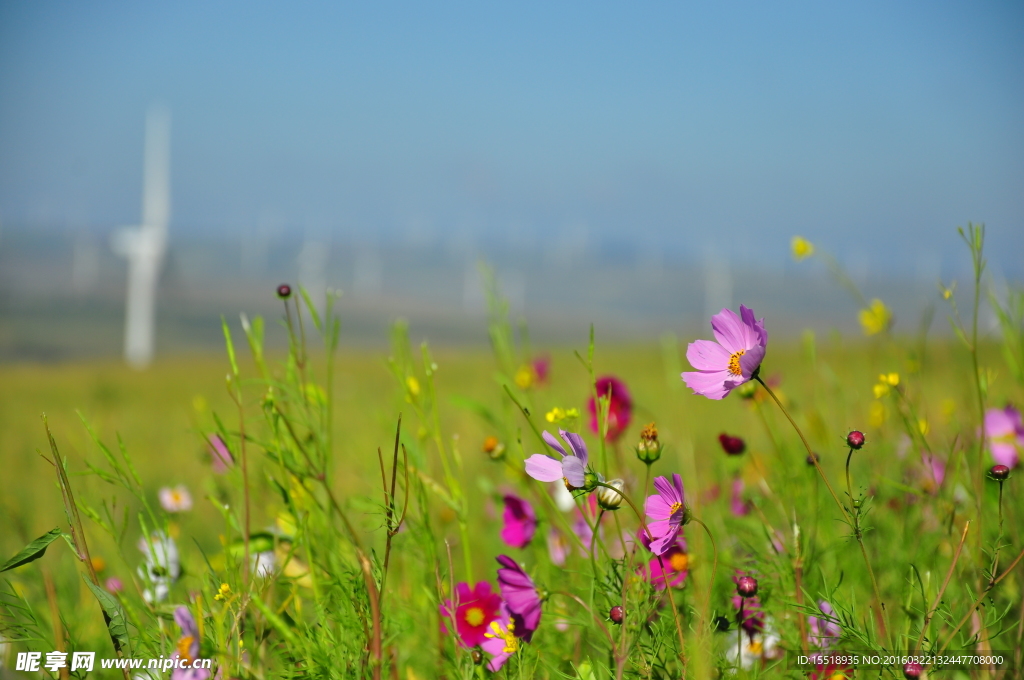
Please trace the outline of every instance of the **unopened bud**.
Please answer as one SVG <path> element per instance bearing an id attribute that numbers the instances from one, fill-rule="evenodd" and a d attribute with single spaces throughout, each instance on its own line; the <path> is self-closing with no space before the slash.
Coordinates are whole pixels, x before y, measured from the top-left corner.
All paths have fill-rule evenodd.
<path id="1" fill-rule="evenodd" d="M 623 622 L 625 614 L 624 607 L 616 605 L 611 608 L 609 613 L 609 617 L 612 622 L 616 624 L 620 624 Z"/>
<path id="2" fill-rule="evenodd" d="M 989 472 L 989 476 L 994 480 L 1002 482 L 1009 478 L 1010 472 L 1010 467 L 1000 464 L 992 467 Z"/>
<path id="3" fill-rule="evenodd" d="M 806 461 L 807 465 L 814 467 L 816 463 L 819 463 L 821 459 L 819 453 L 813 452 L 806 457 Z"/>
<path id="4" fill-rule="evenodd" d="M 478 649 L 474 648 L 471 652 L 471 659 L 475 665 L 480 665 L 484 659 L 482 652 Z"/>
<path id="5" fill-rule="evenodd" d="M 503 458 L 506 450 L 504 445 L 494 436 L 488 436 L 484 441 L 482 449 L 491 459 L 497 461 Z"/>
<path id="6" fill-rule="evenodd" d="M 624 480 L 620 479 L 614 479 L 607 482 L 607 486 L 602 486 L 598 488 L 597 495 L 599 505 L 606 510 L 617 510 L 621 505 L 623 501 L 623 497 L 622 492 L 624 488 Z"/>
<path id="7" fill-rule="evenodd" d="M 725 452 L 730 455 L 737 455 L 742 454 L 746 449 L 744 439 L 723 433 L 719 435 L 719 440 L 722 447 Z"/>
<path id="8" fill-rule="evenodd" d="M 749 598 L 753 597 L 757 594 L 758 588 L 757 580 L 749 576 L 742 576 L 737 581 L 737 593 L 744 598 Z"/>
<path id="9" fill-rule="evenodd" d="M 648 465 L 653 463 L 660 459 L 662 450 L 662 446 L 658 439 L 658 433 L 655 424 L 652 422 L 643 428 L 640 434 L 640 440 L 636 448 L 636 452 L 638 459 Z"/>
<path id="10" fill-rule="evenodd" d="M 584 485 L 583 490 L 589 493 L 594 490 L 601 479 L 598 474 L 591 471 L 587 471 L 584 476 Z"/>
<path id="11" fill-rule="evenodd" d="M 283 300 L 287 299 L 291 296 L 292 292 L 291 287 L 287 284 L 282 284 L 277 287 L 276 292 L 278 297 Z"/>
<path id="12" fill-rule="evenodd" d="M 861 449 L 865 443 L 865 436 L 861 431 L 853 430 L 847 435 L 846 442 L 849 447 L 855 450 Z"/>
<path id="13" fill-rule="evenodd" d="M 911 662 L 905 665 L 903 669 L 904 677 L 908 680 L 917 680 L 923 674 L 923 668 L 919 663 Z"/>

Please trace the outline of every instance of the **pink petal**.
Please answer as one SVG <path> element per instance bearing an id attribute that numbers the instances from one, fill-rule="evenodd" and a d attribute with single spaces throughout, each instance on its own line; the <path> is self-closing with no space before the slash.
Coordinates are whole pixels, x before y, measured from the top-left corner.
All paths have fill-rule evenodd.
<path id="1" fill-rule="evenodd" d="M 715 400 L 719 400 L 727 396 L 731 388 L 725 386 L 725 382 L 734 377 L 726 370 L 716 372 L 685 372 L 681 374 L 686 385 L 696 394 Z"/>
<path id="2" fill-rule="evenodd" d="M 661 495 L 652 495 L 647 498 L 645 510 L 647 516 L 656 519 L 663 519 L 667 520 L 672 514 L 670 503 L 665 500 Z"/>
<path id="3" fill-rule="evenodd" d="M 765 348 L 758 345 L 751 348 L 740 358 L 740 365 L 743 378 L 749 379 L 752 374 L 760 365 L 763 360 L 765 353 Z"/>
<path id="4" fill-rule="evenodd" d="M 696 340 L 688 345 L 686 357 L 693 368 L 702 371 L 721 371 L 727 368 L 731 354 L 718 343 L 707 340 Z"/>
<path id="5" fill-rule="evenodd" d="M 574 456 L 579 458 L 585 465 L 588 461 L 588 453 L 587 448 L 581 436 L 578 434 L 560 430 L 560 434 L 564 440 L 568 443 Z"/>
<path id="6" fill-rule="evenodd" d="M 563 456 L 568 455 L 556 437 L 545 430 L 542 435 L 545 442 L 552 448 Z"/>
<path id="7" fill-rule="evenodd" d="M 1019 455 L 1016 446 L 1010 442 L 991 442 L 991 449 L 993 460 L 998 464 L 1005 465 L 1011 468 L 1015 468 L 1019 461 Z"/>
<path id="8" fill-rule="evenodd" d="M 672 483 L 665 476 L 659 476 L 655 478 L 653 483 L 655 488 L 661 496 L 666 502 L 673 503 L 681 501 Z"/>
<path id="9" fill-rule="evenodd" d="M 538 481 L 551 482 L 562 479 L 563 475 L 561 463 L 550 457 L 542 454 L 535 454 L 525 460 L 525 469 L 527 474 Z"/>
<path id="10" fill-rule="evenodd" d="M 572 486 L 578 488 L 584 487 L 585 483 L 585 467 L 584 463 L 581 459 L 574 456 L 566 456 L 563 460 L 561 466 L 561 474 L 568 482 Z M 543 481 L 555 481 L 553 480 L 540 480 Z"/>
<path id="11" fill-rule="evenodd" d="M 676 532 L 671 532 L 652 541 L 650 548 L 652 552 L 658 555 L 662 555 L 674 544 L 676 537 Z"/>
<path id="12" fill-rule="evenodd" d="M 712 316 L 711 321 L 712 329 L 716 339 L 728 353 L 732 354 L 742 349 L 747 349 L 747 340 L 745 332 L 746 327 L 738 316 L 731 309 L 722 309 L 720 313 Z"/>

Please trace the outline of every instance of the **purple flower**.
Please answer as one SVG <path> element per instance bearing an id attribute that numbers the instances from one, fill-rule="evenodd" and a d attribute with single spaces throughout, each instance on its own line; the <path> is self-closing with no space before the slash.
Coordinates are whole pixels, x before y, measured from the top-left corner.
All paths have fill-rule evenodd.
<path id="1" fill-rule="evenodd" d="M 602 376 L 596 380 L 595 385 L 596 392 L 599 398 L 609 398 L 609 405 L 606 441 L 617 441 L 629 424 L 631 420 L 633 404 L 629 393 L 623 381 L 613 376 Z M 592 396 L 588 402 L 588 409 L 591 417 L 590 428 L 595 434 L 599 434 L 597 411 L 597 404 Z"/>
<path id="2" fill-rule="evenodd" d="M 531 504 L 524 499 L 514 495 L 509 494 L 504 496 L 503 528 L 501 532 L 501 539 L 511 547 L 522 548 L 529 544 L 533 537 L 537 527 L 537 519 Z"/>
<path id="3" fill-rule="evenodd" d="M 731 390 L 750 380 L 759 367 L 765 355 L 767 340 L 767 333 L 764 327 L 763 319 L 755 321 L 753 310 L 740 305 L 740 317 L 727 308 L 711 318 L 711 325 L 717 342 L 698 340 L 688 345 L 687 359 L 697 372 L 682 372 L 683 381 L 696 393 L 717 400 L 726 397 Z"/>
<path id="4" fill-rule="evenodd" d="M 186 607 L 180 606 L 174 611 L 174 619 L 181 629 L 182 634 L 177 644 L 175 653 L 172 658 L 183 658 L 190 664 L 199 658 L 201 642 L 197 625 L 194 618 Z M 175 668 L 171 674 L 171 680 L 207 680 L 211 675 L 210 669 Z"/>
<path id="5" fill-rule="evenodd" d="M 680 529 L 687 519 L 687 511 L 684 500 L 684 492 L 681 476 L 674 473 L 672 482 L 662 476 L 655 478 L 654 485 L 658 493 L 648 497 L 646 501 L 646 515 L 653 520 L 646 524 L 651 535 L 650 550 L 658 555 L 663 555 L 674 542 Z"/>
<path id="6" fill-rule="evenodd" d="M 106 579 L 104 586 L 107 591 L 115 595 L 121 592 L 124 588 L 123 583 L 119 578 L 113 576 Z"/>
<path id="7" fill-rule="evenodd" d="M 542 601 L 534 582 L 513 559 L 505 555 L 499 555 L 496 559 L 502 567 L 497 570 L 499 588 L 509 610 L 514 616 L 515 636 L 524 638 L 528 643 L 540 622 Z"/>
<path id="8" fill-rule="evenodd" d="M 688 574 L 689 562 L 686 540 L 680 535 L 672 545 L 661 556 L 651 559 L 646 567 L 641 569 L 643 576 L 659 590 L 664 590 L 667 584 L 677 588 L 683 584 Z"/>
<path id="9" fill-rule="evenodd" d="M 750 502 L 743 500 L 744 483 L 741 477 L 737 476 L 733 481 L 731 489 L 730 506 L 731 513 L 736 517 L 740 517 L 748 515 L 751 509 Z"/>
<path id="10" fill-rule="evenodd" d="M 922 461 L 925 465 L 925 470 L 922 481 L 922 484 L 926 492 L 933 494 L 937 493 L 944 481 L 946 470 L 946 464 L 942 459 L 933 454 L 926 452 L 922 452 Z"/>
<path id="11" fill-rule="evenodd" d="M 567 452 L 554 436 L 545 431 L 543 437 L 546 443 L 563 457 L 560 462 L 544 454 L 534 454 L 524 462 L 527 475 L 539 481 L 550 482 L 562 479 L 569 490 L 583 488 L 585 484 L 585 477 L 588 460 L 587 448 L 580 435 L 559 429 L 559 434 L 568 445 L 571 453 Z"/>
<path id="12" fill-rule="evenodd" d="M 1018 465 L 1020 449 L 1024 449 L 1024 425 L 1020 412 L 1010 404 L 1002 409 L 990 409 L 986 412 L 984 422 L 985 436 L 994 461 L 1007 467 L 1014 468 Z"/>
<path id="13" fill-rule="evenodd" d="M 732 597 L 732 605 L 739 617 L 741 628 L 747 633 L 751 640 L 764 630 L 766 616 L 761 606 L 759 596 L 742 597 L 738 594 Z M 750 575 L 738 571 L 732 579 L 738 585 L 742 578 Z"/>
<path id="14" fill-rule="evenodd" d="M 506 604 L 502 603 L 500 609 L 498 617 L 489 623 L 488 630 L 484 635 L 485 639 L 480 645 L 484 652 L 492 657 L 488 663 L 487 668 L 492 672 L 497 672 L 519 648 L 515 622 Z"/>
<path id="15" fill-rule="evenodd" d="M 842 628 L 831 619 L 836 618 L 833 607 L 827 601 L 821 600 L 818 605 L 823 617 L 812 616 L 808 618 L 810 629 L 809 642 L 818 648 L 827 649 L 842 635 Z"/>
<path id="16" fill-rule="evenodd" d="M 217 474 L 223 474 L 234 465 L 234 460 L 226 444 L 218 434 L 210 434 L 208 438 L 211 454 L 211 467 L 213 472 Z"/>

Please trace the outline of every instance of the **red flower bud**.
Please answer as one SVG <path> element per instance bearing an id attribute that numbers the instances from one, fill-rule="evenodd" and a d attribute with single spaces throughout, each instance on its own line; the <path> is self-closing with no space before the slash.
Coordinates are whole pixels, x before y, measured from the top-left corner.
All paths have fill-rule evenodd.
<path id="1" fill-rule="evenodd" d="M 609 613 L 609 617 L 613 623 L 617 624 L 621 624 L 624 620 L 625 612 L 623 607 L 618 605 L 612 607 Z"/>
<path id="2" fill-rule="evenodd" d="M 734 437 L 724 433 L 719 435 L 719 440 L 722 447 L 725 452 L 730 455 L 738 455 L 743 453 L 746 448 L 744 440 L 739 437 Z"/>
<path id="3" fill-rule="evenodd" d="M 291 296 L 292 292 L 291 287 L 287 284 L 282 284 L 277 287 L 276 292 L 278 297 L 283 300 L 287 299 Z"/>
<path id="4" fill-rule="evenodd" d="M 855 430 L 849 433 L 846 439 L 847 445 L 853 449 L 858 450 L 864 446 L 865 442 L 865 437 L 862 432 Z"/>
<path id="5" fill-rule="evenodd" d="M 749 576 L 743 576 L 736 580 L 737 586 L 737 593 L 744 598 L 749 598 L 753 597 L 757 594 L 758 588 L 757 580 Z"/>

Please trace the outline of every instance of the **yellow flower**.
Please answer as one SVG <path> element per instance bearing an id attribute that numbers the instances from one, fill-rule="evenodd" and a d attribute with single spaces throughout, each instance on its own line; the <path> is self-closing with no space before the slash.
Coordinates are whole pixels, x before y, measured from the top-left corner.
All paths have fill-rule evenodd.
<path id="1" fill-rule="evenodd" d="M 926 419 L 922 418 L 918 420 L 918 429 L 922 435 L 927 435 L 930 429 L 929 423 Z"/>
<path id="2" fill-rule="evenodd" d="M 791 241 L 791 248 L 793 257 L 797 261 L 801 261 L 813 255 L 814 253 L 814 245 L 800 236 L 794 236 Z"/>
<path id="3" fill-rule="evenodd" d="M 864 330 L 865 334 L 869 336 L 877 334 L 888 329 L 891 322 L 892 316 L 891 312 L 887 306 L 880 300 L 876 298 L 872 300 L 869 307 L 859 311 L 859 320 Z"/>
<path id="4" fill-rule="evenodd" d="M 412 397 L 417 397 L 420 393 L 420 385 L 417 379 L 413 376 L 409 376 L 406 380 L 406 385 L 408 390 Z"/>
<path id="5" fill-rule="evenodd" d="M 889 386 L 897 386 L 900 381 L 900 377 L 898 373 L 892 372 L 887 374 L 880 374 L 879 379 L 880 382 Z"/>
<path id="6" fill-rule="evenodd" d="M 887 411 L 883 403 L 877 401 L 871 403 L 869 413 L 869 424 L 874 428 L 879 428 L 884 424 L 887 416 Z"/>
<path id="7" fill-rule="evenodd" d="M 889 394 L 890 390 L 889 385 L 882 383 L 874 385 L 873 389 L 875 398 L 880 399 Z"/>
<path id="8" fill-rule="evenodd" d="M 226 583 L 222 583 L 219 588 L 218 592 L 214 595 L 214 599 L 221 601 L 228 599 L 230 597 L 231 591 L 230 585 Z"/>
<path id="9" fill-rule="evenodd" d="M 558 407 L 555 407 L 544 416 L 549 423 L 557 423 L 567 419 L 579 418 L 579 411 L 575 408 L 564 410 Z"/>
<path id="10" fill-rule="evenodd" d="M 533 384 L 534 378 L 534 374 L 532 368 L 526 365 L 522 365 L 518 370 L 514 378 L 515 383 L 519 388 L 524 390 L 529 388 Z"/>

